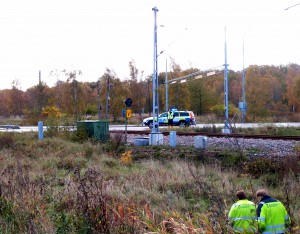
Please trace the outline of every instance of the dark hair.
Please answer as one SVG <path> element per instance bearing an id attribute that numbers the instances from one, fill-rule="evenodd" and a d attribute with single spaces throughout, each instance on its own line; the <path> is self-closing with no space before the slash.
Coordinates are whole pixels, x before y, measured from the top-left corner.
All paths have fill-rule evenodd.
<path id="1" fill-rule="evenodd" d="M 266 195 L 267 195 L 267 191 L 263 189 L 259 189 L 258 191 L 257 189 L 256 196 L 257 197 L 261 196 L 262 197 Z"/>
<path id="2" fill-rule="evenodd" d="M 246 195 L 244 190 L 240 190 L 236 192 L 236 196 L 239 200 L 246 199 Z"/>

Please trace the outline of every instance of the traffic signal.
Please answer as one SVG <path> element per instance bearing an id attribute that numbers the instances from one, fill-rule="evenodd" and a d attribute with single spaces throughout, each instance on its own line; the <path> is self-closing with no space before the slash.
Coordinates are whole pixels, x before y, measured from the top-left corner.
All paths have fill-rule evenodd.
<path id="1" fill-rule="evenodd" d="M 130 98 L 128 98 L 125 100 L 125 104 L 127 107 L 131 107 L 132 105 L 132 99 Z"/>

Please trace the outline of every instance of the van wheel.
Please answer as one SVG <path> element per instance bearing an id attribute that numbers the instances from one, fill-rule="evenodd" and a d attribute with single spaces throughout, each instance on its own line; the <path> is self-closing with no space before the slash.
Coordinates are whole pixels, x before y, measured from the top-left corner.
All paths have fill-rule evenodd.
<path id="1" fill-rule="evenodd" d="M 187 125 L 185 121 L 180 121 L 179 123 L 179 127 L 186 127 Z"/>
<path id="2" fill-rule="evenodd" d="M 149 121 L 148 127 L 151 129 L 153 128 L 153 121 Z"/>

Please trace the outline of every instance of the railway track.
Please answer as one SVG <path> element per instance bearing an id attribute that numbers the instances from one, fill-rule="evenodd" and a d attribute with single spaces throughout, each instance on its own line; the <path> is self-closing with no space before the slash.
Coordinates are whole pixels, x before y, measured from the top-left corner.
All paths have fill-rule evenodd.
<path id="1" fill-rule="evenodd" d="M 200 136 L 198 135 L 210 137 L 225 138 L 236 138 L 255 139 L 262 139 L 281 140 L 291 140 L 300 141 L 300 136 L 288 136 L 268 135 L 257 135 L 239 134 L 235 133 L 229 134 L 215 133 L 195 132 L 176 132 L 176 135 L 181 136 Z M 144 135 L 148 135 L 152 132 L 148 130 L 138 131 L 133 131 L 129 130 L 128 129 L 127 134 Z M 113 130 L 109 132 L 112 133 L 124 133 L 125 135 L 125 131 L 121 130 Z M 166 136 L 170 134 L 169 131 L 162 131 L 161 133 Z"/>

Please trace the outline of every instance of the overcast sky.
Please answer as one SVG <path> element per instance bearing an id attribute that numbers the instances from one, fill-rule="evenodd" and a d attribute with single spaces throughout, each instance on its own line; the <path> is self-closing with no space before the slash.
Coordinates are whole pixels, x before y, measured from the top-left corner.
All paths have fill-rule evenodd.
<path id="1" fill-rule="evenodd" d="M 175 0 L 111 0 L 107 1 L 93 0 L 1 0 L 0 5 L 0 89 L 11 88 L 12 80 L 19 80 L 20 87 L 24 90 L 37 84 L 40 70 L 42 75 L 42 80 L 51 86 L 55 83 L 57 78 L 49 76 L 51 70 L 81 70 L 83 74 L 77 80 L 82 81 L 95 81 L 104 74 L 106 68 L 113 70 L 119 78 L 124 79 L 129 76 L 129 61 L 134 60 L 139 72 L 144 71 L 144 77 L 153 73 L 153 66 L 154 13 L 152 9 L 155 5 L 159 10 L 157 14 L 158 34 L 158 52 L 165 50 L 158 58 L 158 64 L 159 72 L 166 70 L 166 58 L 172 57 L 183 69 L 192 67 L 204 70 L 224 64 L 225 26 L 227 42 L 227 59 L 230 69 L 238 71 L 242 70 L 243 62 L 243 40 L 245 49 L 244 58 L 245 68 L 252 64 L 263 65 L 276 65 L 292 63 L 300 64 L 300 5 L 284 10 L 288 7 L 300 3 L 300 0 L 187 0 L 183 1 Z M 60 79 L 65 80 L 61 75 Z"/>

